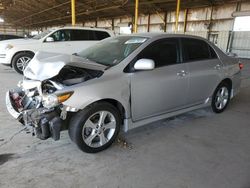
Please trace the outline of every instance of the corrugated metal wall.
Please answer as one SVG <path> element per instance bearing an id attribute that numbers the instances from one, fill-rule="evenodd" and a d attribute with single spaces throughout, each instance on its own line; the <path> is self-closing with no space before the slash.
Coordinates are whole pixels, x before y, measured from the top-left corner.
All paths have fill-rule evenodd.
<path id="1" fill-rule="evenodd" d="M 229 49 L 228 51 L 235 53 L 240 57 L 246 58 L 250 58 L 250 31 L 239 31 L 235 32 L 232 32 L 231 37 L 231 41 L 229 45 Z"/>

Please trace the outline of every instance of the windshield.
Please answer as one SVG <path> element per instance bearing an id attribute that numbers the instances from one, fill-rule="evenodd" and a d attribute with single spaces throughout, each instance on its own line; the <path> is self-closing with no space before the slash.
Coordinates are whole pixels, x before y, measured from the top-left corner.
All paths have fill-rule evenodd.
<path id="1" fill-rule="evenodd" d="M 113 66 L 119 63 L 123 60 L 134 51 L 149 38 L 133 36 L 118 36 L 120 37 L 115 37 L 106 39 L 89 48 L 77 54 L 77 55 L 87 59 L 95 62 L 101 64 L 108 66 Z"/>
<path id="2" fill-rule="evenodd" d="M 44 37 L 50 33 L 51 31 L 52 30 L 47 30 L 33 37 L 33 39 L 37 39 L 38 40 Z"/>

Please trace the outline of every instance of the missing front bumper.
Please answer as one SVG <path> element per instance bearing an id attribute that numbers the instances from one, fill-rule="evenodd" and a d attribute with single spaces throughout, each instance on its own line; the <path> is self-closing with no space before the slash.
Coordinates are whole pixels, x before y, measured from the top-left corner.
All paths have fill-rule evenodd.
<path id="1" fill-rule="evenodd" d="M 59 140 L 60 138 L 60 133 L 62 126 L 63 121 L 62 120 L 59 115 L 58 110 L 54 109 L 39 108 L 35 108 L 24 110 L 20 112 L 17 109 L 13 100 L 11 96 L 11 91 L 6 92 L 6 106 L 9 113 L 16 119 L 27 127 L 33 127 L 34 132 L 33 130 L 32 132 L 40 139 L 44 140 L 51 137 L 55 140 Z"/>
<path id="2" fill-rule="evenodd" d="M 9 113 L 16 119 L 20 120 L 22 115 L 21 114 L 21 113 L 16 110 L 13 104 L 13 102 L 10 95 L 10 91 L 9 90 L 6 94 L 6 106 Z"/>

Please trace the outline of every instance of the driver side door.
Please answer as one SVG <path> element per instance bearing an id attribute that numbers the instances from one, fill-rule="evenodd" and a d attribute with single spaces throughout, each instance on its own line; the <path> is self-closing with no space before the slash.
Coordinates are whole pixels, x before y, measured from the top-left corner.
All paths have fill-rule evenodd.
<path id="1" fill-rule="evenodd" d="M 148 71 L 135 71 L 131 76 L 131 105 L 132 117 L 133 121 L 136 121 L 155 116 L 180 109 L 184 107 L 187 103 L 188 79 L 186 75 L 187 68 L 185 64 L 181 63 L 180 58 L 180 46 L 179 39 L 175 38 L 170 38 L 166 39 L 161 39 L 155 42 L 148 46 L 137 56 L 137 60 L 145 58 L 154 60 L 155 64 L 155 69 Z"/>

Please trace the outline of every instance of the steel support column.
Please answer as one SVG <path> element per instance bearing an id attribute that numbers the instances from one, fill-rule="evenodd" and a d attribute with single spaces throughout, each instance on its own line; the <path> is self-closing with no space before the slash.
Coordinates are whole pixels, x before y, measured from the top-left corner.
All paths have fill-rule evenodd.
<path id="1" fill-rule="evenodd" d="M 76 2 L 75 4 L 75 0 L 71 0 L 71 7 L 72 21 L 72 26 L 75 26 L 76 21 L 76 17 L 75 6 Z"/>
<path id="2" fill-rule="evenodd" d="M 139 0 L 135 0 L 135 18 L 134 29 L 134 33 L 137 33 L 138 28 L 137 30 L 138 26 L 137 23 L 138 25 L 138 14 Z"/>
<path id="3" fill-rule="evenodd" d="M 185 17 L 184 20 L 184 25 L 183 30 L 185 34 L 186 31 L 187 23 L 188 13 L 188 9 L 185 9 L 184 16 Z"/>
<path id="4" fill-rule="evenodd" d="M 176 17 L 175 28 L 175 32 L 179 31 L 178 30 L 179 14 L 180 10 L 180 1 L 182 0 L 177 0 L 176 13 Z"/>

